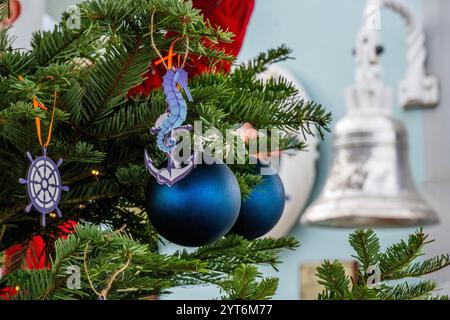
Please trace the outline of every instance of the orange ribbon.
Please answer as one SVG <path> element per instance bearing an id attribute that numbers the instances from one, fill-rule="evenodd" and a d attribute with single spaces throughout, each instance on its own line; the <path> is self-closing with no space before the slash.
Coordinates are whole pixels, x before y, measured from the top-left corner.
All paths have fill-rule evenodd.
<path id="1" fill-rule="evenodd" d="M 166 57 L 158 59 L 155 63 L 156 66 L 160 64 L 164 61 L 167 61 L 167 67 L 169 70 L 172 69 L 173 65 L 173 57 L 177 55 L 178 55 L 178 66 L 180 63 L 180 56 L 176 53 L 173 52 L 174 46 L 177 41 L 180 40 L 180 37 L 179 37 L 172 41 L 172 42 L 170 46 L 168 55 Z"/>
<path id="2" fill-rule="evenodd" d="M 169 60 L 169 55 L 165 57 L 161 59 L 161 58 L 157 60 L 154 62 L 155 66 L 156 66 L 160 65 L 164 60 L 164 62 L 168 60 Z M 173 53 L 172 56 L 172 57 L 178 55 L 177 53 Z"/>
<path id="3" fill-rule="evenodd" d="M 47 148 L 49 146 L 51 138 L 54 119 L 56 108 L 56 102 L 57 94 L 55 90 L 54 96 L 54 100 L 52 114 L 46 141 L 44 145 L 42 140 L 41 125 L 41 120 L 37 115 L 35 119 L 38 137 L 40 144 L 43 148 Z M 33 97 L 33 105 L 35 109 L 40 108 L 46 111 L 48 110 L 47 107 L 46 107 L 37 100 L 36 97 Z"/>

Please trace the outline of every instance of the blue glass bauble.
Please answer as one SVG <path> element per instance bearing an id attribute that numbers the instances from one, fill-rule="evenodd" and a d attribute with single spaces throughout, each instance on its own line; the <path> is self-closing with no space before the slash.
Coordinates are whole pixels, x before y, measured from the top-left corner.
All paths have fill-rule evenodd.
<path id="1" fill-rule="evenodd" d="M 285 190 L 281 179 L 277 173 L 266 163 L 259 161 L 255 168 L 256 173 L 261 173 L 261 169 L 265 168 L 273 173 L 272 175 L 261 175 L 263 182 L 255 187 L 247 199 L 243 200 L 238 219 L 230 233 L 240 235 L 249 240 L 255 239 L 267 233 L 277 224 L 281 217 L 284 209 L 285 201 Z"/>
<path id="2" fill-rule="evenodd" d="M 147 189 L 146 198 L 147 210 L 150 221 L 158 233 L 168 240 L 178 245 L 194 247 L 204 245 L 219 239 L 228 233 L 233 226 L 238 217 L 241 204 L 241 198 L 240 189 L 236 178 L 227 165 L 223 164 L 199 164 L 189 175 L 171 187 L 158 184 L 155 178 L 150 178 Z"/>

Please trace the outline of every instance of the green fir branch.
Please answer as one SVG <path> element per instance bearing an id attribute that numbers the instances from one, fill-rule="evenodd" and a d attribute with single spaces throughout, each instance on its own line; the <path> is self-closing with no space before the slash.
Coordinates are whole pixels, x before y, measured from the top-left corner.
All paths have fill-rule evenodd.
<path id="1" fill-rule="evenodd" d="M 19 269 L 7 275 L 7 285 L 21 285 L 18 294 L 10 297 L 11 299 L 30 300 L 44 300 L 61 299 L 65 300 L 80 299 L 97 299 L 99 291 L 104 292 L 111 280 L 111 270 L 119 270 L 128 262 L 127 268 L 123 269 L 120 277 L 116 277 L 107 292 L 107 299 L 144 299 L 152 295 L 168 294 L 171 288 L 182 285 L 196 285 L 200 282 L 209 283 L 214 283 L 227 292 L 229 299 L 268 299 L 274 295 L 277 285 L 277 280 L 273 278 L 265 278 L 260 281 L 257 280 L 261 275 L 254 266 L 239 264 L 228 273 L 218 272 L 208 273 L 208 262 L 187 254 L 162 255 L 147 246 L 139 243 L 126 233 L 120 230 L 115 232 L 92 225 L 77 225 L 73 234 L 69 234 L 66 239 L 59 239 L 55 242 L 54 255 L 50 262 L 50 268 L 38 270 Z M 67 283 L 71 281 L 70 275 L 74 274 L 68 271 L 75 266 L 82 270 L 79 288 L 68 288 Z M 231 250 L 222 254 L 230 256 L 235 252 Z M 266 250 L 269 246 L 267 241 L 264 246 Z M 271 247 L 278 247 L 274 243 Z"/>
<path id="2" fill-rule="evenodd" d="M 275 293 L 278 286 L 278 278 L 264 278 L 258 282 L 258 278 L 261 278 L 261 274 L 256 267 L 248 265 L 243 265 L 236 269 L 229 279 L 226 280 L 221 283 L 221 289 L 227 294 L 221 297 L 222 300 L 266 300 L 271 298 Z"/>
<path id="3" fill-rule="evenodd" d="M 324 286 L 328 292 L 327 297 L 332 300 L 341 300 L 348 299 L 350 295 L 350 278 L 345 274 L 345 270 L 343 266 L 340 262 L 336 260 L 332 262 L 325 260 L 323 264 L 317 268 L 317 272 L 316 275 L 319 279 L 318 283 Z"/>
<path id="4" fill-rule="evenodd" d="M 374 231 L 370 229 L 366 230 L 362 229 L 358 229 L 349 236 L 349 243 L 355 251 L 356 255 L 351 256 L 358 260 L 360 267 L 363 272 L 366 272 L 369 267 L 378 264 L 379 260 L 379 256 L 380 248 L 379 240 Z"/>
<path id="5" fill-rule="evenodd" d="M 423 276 L 443 269 L 449 266 L 449 255 L 443 255 L 417 262 L 413 262 L 422 255 L 424 246 L 431 242 L 421 228 L 410 235 L 407 242 L 403 240 L 388 247 L 385 252 L 381 252 L 378 238 L 372 230 L 358 229 L 349 236 L 349 241 L 356 253 L 353 257 L 357 259 L 360 265 L 355 279 L 350 279 L 339 261 L 330 262 L 326 260 L 317 270 L 320 284 L 324 286 L 323 292 L 317 298 L 321 300 L 341 300 L 345 299 L 364 300 L 381 300 L 448 299 L 448 296 L 436 296 L 437 285 L 434 281 L 416 281 Z M 368 274 L 368 267 L 375 267 L 375 274 Z M 376 270 L 377 265 L 380 270 Z"/>
<path id="6" fill-rule="evenodd" d="M 428 236 L 423 233 L 423 229 L 418 229 L 415 233 L 410 235 L 407 242 L 402 240 L 399 242 L 388 247 L 385 253 L 381 253 L 379 257 L 380 261 L 380 267 L 382 280 L 390 280 L 394 279 L 394 275 L 400 272 L 407 267 L 417 258 L 423 254 L 422 250 L 425 245 L 431 242 L 427 240 Z"/>
<path id="7" fill-rule="evenodd" d="M 435 292 L 437 288 L 437 284 L 432 281 L 421 281 L 415 284 L 404 283 L 396 285 L 392 287 L 386 286 L 381 289 L 378 293 L 378 297 L 383 300 L 407 300 L 424 299 L 428 298 Z"/>

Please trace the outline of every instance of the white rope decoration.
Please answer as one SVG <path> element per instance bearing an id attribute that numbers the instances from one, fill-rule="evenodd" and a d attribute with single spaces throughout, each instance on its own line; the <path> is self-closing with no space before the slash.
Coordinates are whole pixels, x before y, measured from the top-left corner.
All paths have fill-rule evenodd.
<path id="1" fill-rule="evenodd" d="M 399 14 L 405 22 L 407 27 L 406 46 L 406 71 L 405 78 L 400 81 L 399 88 L 398 99 L 400 105 L 406 108 L 411 107 L 432 107 L 437 105 L 439 101 L 439 90 L 438 79 L 434 76 L 427 76 L 425 68 L 427 56 L 427 51 L 425 45 L 425 36 L 422 24 L 408 4 L 408 3 L 402 0 L 368 0 L 363 21 L 363 26 L 358 35 L 355 54 L 357 66 L 355 79 L 357 85 L 365 87 L 369 86 L 382 86 L 382 70 L 379 64 L 379 51 L 377 54 L 377 46 L 380 45 L 379 37 L 381 26 L 380 17 L 380 13 L 382 6 L 388 8 Z"/>

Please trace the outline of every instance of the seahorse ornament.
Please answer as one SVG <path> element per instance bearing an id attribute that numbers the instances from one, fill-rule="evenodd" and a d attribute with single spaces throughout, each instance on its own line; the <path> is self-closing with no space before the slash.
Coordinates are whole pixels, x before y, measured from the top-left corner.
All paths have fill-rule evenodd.
<path id="1" fill-rule="evenodd" d="M 168 164 L 166 168 L 160 169 L 156 168 L 146 149 L 145 152 L 145 164 L 148 171 L 157 179 L 158 183 L 172 186 L 185 177 L 191 172 L 195 165 L 194 155 L 191 156 L 186 166 L 182 167 L 180 163 L 176 161 L 173 153 L 176 147 L 176 135 L 180 132 L 188 132 L 192 130 L 192 126 L 182 126 L 187 117 L 187 105 L 179 88 L 184 90 L 190 102 L 194 101 L 188 88 L 188 74 L 184 69 L 173 67 L 167 71 L 163 78 L 163 83 L 162 85 L 168 107 L 165 113 L 158 118 L 155 125 L 150 132 L 157 137 L 157 147 L 168 155 Z"/>

